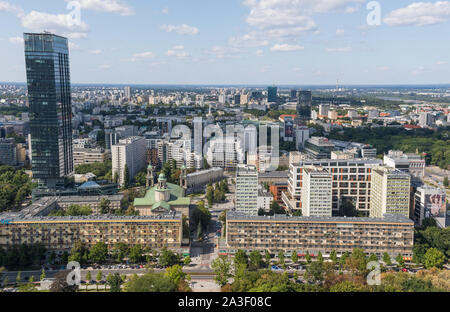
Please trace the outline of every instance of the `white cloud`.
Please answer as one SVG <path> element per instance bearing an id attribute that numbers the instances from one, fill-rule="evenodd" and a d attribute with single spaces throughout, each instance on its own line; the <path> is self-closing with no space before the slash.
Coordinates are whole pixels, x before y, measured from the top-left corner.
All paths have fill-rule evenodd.
<path id="1" fill-rule="evenodd" d="M 111 65 L 105 64 L 104 65 L 100 65 L 99 68 L 103 70 L 109 70 L 111 67 Z"/>
<path id="2" fill-rule="evenodd" d="M 262 50 L 257 50 L 256 53 L 256 55 L 260 57 L 263 56 L 264 56 L 264 51 Z"/>
<path id="3" fill-rule="evenodd" d="M 15 14 L 16 16 L 20 17 L 24 15 L 24 12 L 22 8 L 16 6 L 4 1 L 0 1 L 0 12 L 3 11 Z"/>
<path id="4" fill-rule="evenodd" d="M 155 56 L 156 55 L 152 52 L 143 52 L 141 53 L 137 53 L 133 54 L 133 57 L 136 58 L 154 58 Z"/>
<path id="5" fill-rule="evenodd" d="M 205 51 L 206 54 L 214 55 L 215 57 L 219 59 L 230 58 L 235 58 L 239 56 L 237 55 L 241 53 L 244 51 L 240 49 L 235 47 L 223 46 L 215 46 L 210 49 Z"/>
<path id="6" fill-rule="evenodd" d="M 261 30 L 274 39 L 284 39 L 298 36 L 305 32 L 315 32 L 319 29 L 312 15 L 318 13 L 324 13 L 332 11 L 340 11 L 350 13 L 358 9 L 365 0 L 245 0 L 243 4 L 250 8 L 250 12 L 246 20 L 248 24 Z"/>
<path id="7" fill-rule="evenodd" d="M 184 51 L 184 46 L 180 45 L 173 47 L 173 49 L 167 51 L 166 54 L 167 56 L 172 57 L 172 56 L 181 59 L 186 58 L 190 56 L 190 55 L 188 52 Z"/>
<path id="8" fill-rule="evenodd" d="M 326 51 L 329 52 L 351 52 L 352 50 L 352 48 L 350 47 L 342 47 L 338 48 L 327 48 Z"/>
<path id="9" fill-rule="evenodd" d="M 163 25 L 159 28 L 161 28 L 161 30 L 168 32 L 176 32 L 177 34 L 184 35 L 197 35 L 199 32 L 198 28 L 184 24 L 180 24 L 182 25 Z"/>
<path id="10" fill-rule="evenodd" d="M 127 59 L 123 59 L 123 61 L 129 62 L 133 62 L 142 61 L 140 60 L 155 58 L 156 56 L 153 52 L 149 51 L 146 52 L 136 53 L 132 55 L 132 57 Z"/>
<path id="11" fill-rule="evenodd" d="M 80 46 L 70 41 L 69 42 L 69 49 L 72 50 L 80 50 Z"/>
<path id="12" fill-rule="evenodd" d="M 178 58 L 185 58 L 190 56 L 190 54 L 188 52 L 182 51 L 168 50 L 166 53 L 167 56 L 174 56 Z"/>
<path id="13" fill-rule="evenodd" d="M 390 67 L 388 66 L 380 66 L 382 67 L 378 67 L 377 70 L 380 71 L 386 71 L 390 70 Z"/>
<path id="14" fill-rule="evenodd" d="M 11 37 L 10 39 L 9 37 L 9 42 L 13 44 L 22 44 L 24 43 L 24 39 L 21 37 Z"/>
<path id="15" fill-rule="evenodd" d="M 339 36 L 343 36 L 345 34 L 345 30 L 343 29 L 337 29 L 336 31 L 336 35 Z"/>
<path id="16" fill-rule="evenodd" d="M 102 50 L 98 50 L 100 49 L 96 50 L 91 50 L 90 53 L 96 55 L 98 55 L 102 53 Z"/>
<path id="17" fill-rule="evenodd" d="M 448 63 L 445 61 L 438 61 L 437 60 L 436 65 L 444 65 Z"/>
<path id="18" fill-rule="evenodd" d="M 382 21 L 391 26 L 401 26 L 408 25 L 421 26 L 437 24 L 445 22 L 450 15 L 450 1 L 438 1 L 434 3 L 426 2 L 415 2 L 406 7 L 395 10 L 389 13 Z"/>
<path id="19" fill-rule="evenodd" d="M 169 13 L 169 9 L 170 8 L 167 7 L 163 8 L 161 12 L 164 14 L 168 14 Z"/>
<path id="20" fill-rule="evenodd" d="M 304 47 L 299 45 L 280 44 L 275 44 L 270 50 L 274 52 L 288 52 L 299 51 L 304 50 Z"/>
<path id="21" fill-rule="evenodd" d="M 119 14 L 123 16 L 130 16 L 135 14 L 134 9 L 127 4 L 121 1 L 115 0 L 77 0 L 80 4 L 82 9 L 90 10 L 94 11 L 111 13 L 115 13 Z M 68 2 L 73 0 L 64 0 Z"/>
<path id="22" fill-rule="evenodd" d="M 235 36 L 230 38 L 228 42 L 231 45 L 236 47 L 249 48 L 253 48 L 267 46 L 269 45 L 269 41 L 262 37 L 261 33 L 253 31 L 247 34 L 240 36 Z"/>
<path id="23" fill-rule="evenodd" d="M 70 15 L 62 14 L 56 14 L 58 15 L 34 11 L 32 11 L 21 18 L 22 26 L 33 31 L 40 31 L 45 30 L 66 36 L 72 39 L 76 39 L 86 37 L 89 30 L 89 26 L 85 22 L 75 23 Z"/>

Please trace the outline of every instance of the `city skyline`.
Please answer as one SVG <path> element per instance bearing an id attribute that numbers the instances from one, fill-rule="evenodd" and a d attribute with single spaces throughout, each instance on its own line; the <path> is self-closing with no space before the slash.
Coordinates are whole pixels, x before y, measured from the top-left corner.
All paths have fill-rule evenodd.
<path id="1" fill-rule="evenodd" d="M 394 3 L 379 1 L 381 26 L 369 26 L 367 18 L 375 10 L 366 8 L 368 0 L 316 1 L 314 5 L 307 1 L 278 0 L 269 2 L 252 0 L 212 3 L 201 1 L 194 4 L 177 1 L 157 1 L 150 4 L 133 1 L 99 0 L 78 1 L 81 7 L 81 21 L 73 24 L 71 11 L 67 9 L 68 0 L 48 0 L 38 4 L 25 1 L 0 1 L 0 25 L 5 31 L 0 38 L 0 42 L 7 48 L 1 51 L 0 66 L 6 69 L 0 73 L 0 81 L 25 82 L 25 65 L 23 61 L 23 33 L 49 31 L 69 38 L 73 82 L 90 84 L 221 85 L 334 85 L 343 85 L 446 84 L 449 65 L 447 53 L 450 44 L 445 39 L 450 9 L 450 1 L 428 1 L 424 2 L 398 1 Z"/>

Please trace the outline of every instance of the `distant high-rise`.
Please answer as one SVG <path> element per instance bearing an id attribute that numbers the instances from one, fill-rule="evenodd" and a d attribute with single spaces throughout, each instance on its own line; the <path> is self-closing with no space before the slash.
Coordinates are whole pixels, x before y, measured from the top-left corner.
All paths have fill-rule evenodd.
<path id="1" fill-rule="evenodd" d="M 290 92 L 290 96 L 291 100 L 297 100 L 298 94 L 298 90 L 294 89 L 293 88 Z"/>
<path id="2" fill-rule="evenodd" d="M 268 102 L 276 102 L 277 100 L 277 96 L 278 88 L 273 86 L 274 87 L 268 87 Z"/>
<path id="3" fill-rule="evenodd" d="M 131 99 L 131 87 L 128 86 L 124 88 L 124 97 L 129 100 Z"/>
<path id="4" fill-rule="evenodd" d="M 311 119 L 312 99 L 312 92 L 310 91 L 299 91 L 298 96 L 297 113 L 297 117 L 298 123 L 302 125 L 306 125 Z"/>
<path id="5" fill-rule="evenodd" d="M 39 188 L 48 189 L 56 189 L 64 186 L 64 178 L 73 174 L 74 169 L 73 162 L 72 131 L 72 109 L 68 42 L 67 38 L 47 33 L 25 33 L 24 38 L 28 94 L 30 110 L 30 121 L 32 156 L 32 166 L 33 178 L 38 180 Z"/>

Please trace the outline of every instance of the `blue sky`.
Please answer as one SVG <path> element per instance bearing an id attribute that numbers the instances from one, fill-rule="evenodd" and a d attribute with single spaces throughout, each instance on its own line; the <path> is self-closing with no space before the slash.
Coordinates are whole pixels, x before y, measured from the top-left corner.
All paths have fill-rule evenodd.
<path id="1" fill-rule="evenodd" d="M 31 0 L 0 1 L 0 81 L 24 82 L 25 75 L 22 33 L 47 30 L 70 37 L 71 50 L 70 54 L 72 83 L 168 84 L 335 84 L 337 79 L 343 84 L 427 84 L 450 83 L 450 1 L 408 1 L 398 0 L 378 1 L 381 11 L 379 26 L 368 26 L 367 15 L 373 11 L 366 8 L 368 1 L 360 0 L 155 0 L 148 1 L 116 0 L 78 0 L 81 10 L 81 22 L 76 24 L 67 7 L 69 0 Z"/>

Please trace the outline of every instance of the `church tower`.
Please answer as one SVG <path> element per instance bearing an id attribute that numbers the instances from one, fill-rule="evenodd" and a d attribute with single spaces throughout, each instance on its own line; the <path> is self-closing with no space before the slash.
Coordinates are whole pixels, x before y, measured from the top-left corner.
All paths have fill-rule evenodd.
<path id="1" fill-rule="evenodd" d="M 147 169 L 146 184 L 146 188 L 148 189 L 154 186 L 154 176 L 153 167 L 150 163 Z"/>
<path id="2" fill-rule="evenodd" d="M 186 194 L 187 186 L 187 169 L 184 164 L 181 168 L 180 181 L 180 188 L 181 186 L 184 190 L 185 195 Z"/>

